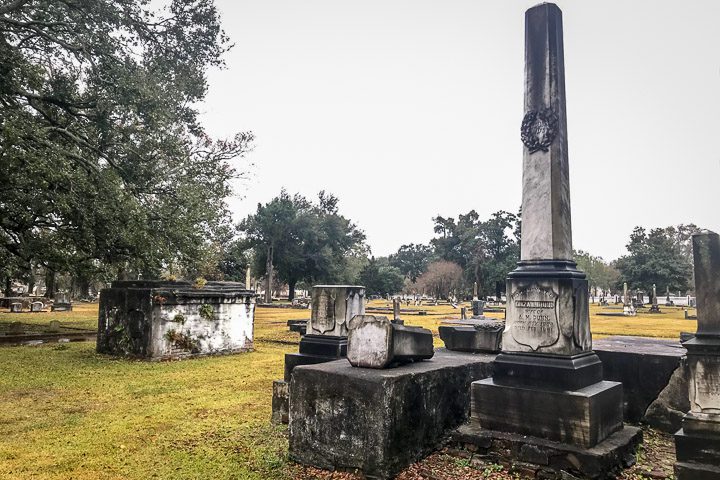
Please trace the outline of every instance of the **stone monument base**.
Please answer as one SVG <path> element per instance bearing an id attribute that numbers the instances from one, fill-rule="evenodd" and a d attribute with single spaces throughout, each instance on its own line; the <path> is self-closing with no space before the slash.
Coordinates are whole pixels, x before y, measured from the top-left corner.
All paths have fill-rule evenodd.
<path id="1" fill-rule="evenodd" d="M 462 426 L 452 433 L 451 440 L 455 447 L 472 452 L 480 458 L 507 466 L 523 472 L 523 478 L 534 478 L 546 480 L 563 480 L 571 478 L 614 479 L 619 471 L 635 463 L 635 452 L 642 439 L 642 433 L 639 428 L 626 426 L 592 448 L 587 449 L 567 444 L 515 433 L 510 433 L 484 429 L 475 420 Z"/>
<path id="2" fill-rule="evenodd" d="M 438 328 L 439 334 L 445 345 L 450 350 L 478 353 L 479 352 L 497 353 L 501 350 L 502 334 L 504 326 L 504 322 L 500 320 L 487 319 L 483 317 L 482 319 L 475 319 L 457 322 L 450 322 L 446 325 L 440 325 Z"/>
<path id="3" fill-rule="evenodd" d="M 338 360 L 347 356 L 347 337 L 341 336 L 310 335 L 302 335 L 299 346 L 299 353 L 291 353 L 285 354 L 284 371 L 284 380 L 273 380 L 272 415 L 270 420 L 274 423 L 280 423 L 287 424 L 289 416 L 289 384 L 294 367 L 304 365 L 311 365 Z"/>
<path id="4" fill-rule="evenodd" d="M 478 421 L 485 428 L 501 431 L 542 437 L 554 441 L 569 443 L 587 448 L 594 446 L 616 431 L 622 429 L 622 383 L 603 381 L 575 390 L 565 390 L 516 385 L 503 385 L 496 383 L 494 377 L 473 382 L 472 387 L 472 418 Z"/>
<path id="5" fill-rule="evenodd" d="M 347 357 L 347 337 L 343 336 L 336 336 L 314 335 L 309 334 L 302 337 L 299 344 L 299 353 L 295 354 L 285 354 L 284 380 L 289 383 L 292 371 L 296 366 L 322 363 Z"/>
<path id="6" fill-rule="evenodd" d="M 491 375 L 494 355 L 461 353 L 439 348 L 432 359 L 383 370 L 352 367 L 346 360 L 295 368 L 290 385 L 290 409 L 289 452 L 292 459 L 300 463 L 326 469 L 357 469 L 370 478 L 390 478 L 408 465 L 434 450 L 446 432 L 457 427 L 467 419 L 469 407 L 471 382 Z"/>
<path id="7" fill-rule="evenodd" d="M 720 436 L 705 433 L 687 432 L 681 428 L 675 435 L 675 441 L 677 461 L 675 465 L 675 474 L 676 480 L 720 480 L 720 466 L 718 462 L 720 455 Z"/>

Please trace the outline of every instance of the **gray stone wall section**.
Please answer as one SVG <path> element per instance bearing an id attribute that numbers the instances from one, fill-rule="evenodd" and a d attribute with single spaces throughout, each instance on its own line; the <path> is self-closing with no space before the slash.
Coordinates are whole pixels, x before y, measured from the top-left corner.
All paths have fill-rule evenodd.
<path id="1" fill-rule="evenodd" d="M 525 113 L 551 108 L 557 117 L 557 134 L 547 151 L 540 150 L 533 152 L 525 145 L 523 156 L 523 236 L 521 244 L 521 260 L 572 260 L 571 210 L 570 205 L 566 107 L 562 23 L 562 13 L 555 4 L 541 4 L 526 11 L 525 54 L 526 69 L 525 90 Z"/>
<path id="2" fill-rule="evenodd" d="M 390 478 L 411 463 L 433 451 L 445 433 L 463 423 L 467 418 L 469 411 L 471 382 L 492 375 L 492 365 L 495 355 L 467 354 L 439 349 L 431 360 L 382 371 L 353 367 L 344 359 L 317 365 L 296 367 L 293 373 L 290 388 L 289 452 L 293 461 L 326 469 L 358 469 L 370 478 Z"/>

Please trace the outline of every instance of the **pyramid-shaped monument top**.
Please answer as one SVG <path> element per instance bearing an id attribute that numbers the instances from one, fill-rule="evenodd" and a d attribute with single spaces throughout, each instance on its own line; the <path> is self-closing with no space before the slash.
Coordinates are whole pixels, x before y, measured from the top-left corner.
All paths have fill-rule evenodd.
<path id="1" fill-rule="evenodd" d="M 554 3 L 544 3 L 526 10 L 525 51 L 525 82 L 524 115 L 521 127 L 521 138 L 524 144 L 521 261 L 554 260 L 572 260 L 572 241 L 567 139 L 567 129 L 562 20 L 562 12 Z"/>

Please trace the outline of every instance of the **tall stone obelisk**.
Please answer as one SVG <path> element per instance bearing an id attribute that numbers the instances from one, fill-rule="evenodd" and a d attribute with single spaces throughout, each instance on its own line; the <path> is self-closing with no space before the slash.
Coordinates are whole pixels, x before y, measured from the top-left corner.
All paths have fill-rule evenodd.
<path id="1" fill-rule="evenodd" d="M 534 437 L 586 448 L 594 447 L 622 428 L 622 387 L 621 383 L 602 381 L 602 362 L 592 350 L 589 320 L 588 281 L 572 259 L 572 244 L 562 20 L 562 13 L 556 5 L 545 3 L 527 10 L 525 34 L 525 113 L 521 126 L 521 138 L 524 144 L 523 165 L 521 262 L 508 277 L 506 326 L 503 333 L 502 352 L 496 359 L 493 377 L 472 383 L 472 416 L 485 429 Z"/>
<path id="2" fill-rule="evenodd" d="M 677 463 L 675 465 L 675 477 L 679 480 L 712 479 L 720 479 L 720 236 L 715 232 L 705 231 L 693 235 L 693 251 L 698 325 L 695 337 L 683 343 L 687 350 L 687 360 L 690 372 L 689 389 L 690 410 L 683 419 L 681 428 L 675 435 Z"/>

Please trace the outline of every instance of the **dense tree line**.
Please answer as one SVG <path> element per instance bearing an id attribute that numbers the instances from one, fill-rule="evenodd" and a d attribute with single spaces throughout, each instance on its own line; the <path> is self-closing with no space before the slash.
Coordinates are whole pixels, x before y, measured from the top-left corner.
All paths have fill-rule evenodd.
<path id="1" fill-rule="evenodd" d="M 365 257 L 367 250 L 364 233 L 338 212 L 338 198 L 320 191 L 317 202 L 313 202 L 298 194 L 292 196 L 284 191 L 267 203 L 258 205 L 256 213 L 246 218 L 239 226 L 243 245 L 252 250 L 253 270 L 257 276 L 264 276 L 266 301 L 271 301 L 273 278 L 275 274 L 288 285 L 290 300 L 294 298 L 295 288 L 298 282 L 313 283 L 341 283 L 357 280 L 352 267 L 354 257 Z"/>
<path id="2" fill-rule="evenodd" d="M 691 238 L 693 233 L 697 233 L 700 229 L 695 224 L 681 225 L 674 227 L 656 228 L 648 231 L 641 227 L 635 227 L 626 246 L 628 254 L 616 260 L 613 265 L 620 272 L 618 286 L 626 282 L 633 288 L 637 288 L 649 292 L 655 283 L 659 292 L 669 290 L 673 292 L 692 290 L 694 287 Z"/>
<path id="3" fill-rule="evenodd" d="M 198 119 L 197 105 L 207 93 L 206 69 L 223 66 L 222 55 L 230 46 L 212 0 L 172 0 L 164 11 L 156 11 L 148 2 L 136 0 L 101 0 L 85 1 L 17 0 L 0 5 L 0 169 L 4 177 L 0 192 L 0 274 L 7 285 L 11 279 L 23 279 L 39 268 L 47 272 L 49 288 L 56 272 L 67 272 L 81 279 L 112 278 L 141 274 L 153 277 L 166 270 L 192 275 L 217 258 L 218 246 L 230 238 L 231 228 L 225 199 L 230 195 L 230 180 L 240 174 L 231 161 L 247 153 L 253 139 L 252 133 L 239 133 L 229 140 L 209 139 Z"/>

